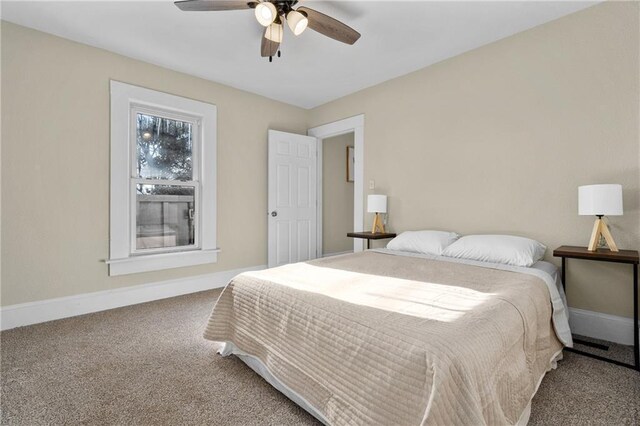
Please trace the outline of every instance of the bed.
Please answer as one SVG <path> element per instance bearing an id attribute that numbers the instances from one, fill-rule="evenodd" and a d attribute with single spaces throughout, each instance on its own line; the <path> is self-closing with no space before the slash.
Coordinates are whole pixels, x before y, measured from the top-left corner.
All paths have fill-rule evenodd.
<path id="1" fill-rule="evenodd" d="M 236 355 L 274 386 L 325 424 L 437 425 L 527 424 L 531 400 L 546 372 L 555 367 L 564 346 L 572 346 L 563 293 L 554 265 L 541 261 L 529 268 L 381 249 L 288 265 L 263 271 L 243 273 L 234 278 L 221 293 L 204 332 L 205 338 L 215 342 L 221 355 Z"/>

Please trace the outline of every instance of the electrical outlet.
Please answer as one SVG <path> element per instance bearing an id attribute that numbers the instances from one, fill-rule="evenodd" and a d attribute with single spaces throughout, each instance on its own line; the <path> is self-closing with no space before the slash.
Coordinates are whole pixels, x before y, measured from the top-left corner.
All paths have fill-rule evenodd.
<path id="1" fill-rule="evenodd" d="M 375 189 L 375 182 L 374 180 L 370 180 L 369 183 L 369 189 L 371 190 Z"/>

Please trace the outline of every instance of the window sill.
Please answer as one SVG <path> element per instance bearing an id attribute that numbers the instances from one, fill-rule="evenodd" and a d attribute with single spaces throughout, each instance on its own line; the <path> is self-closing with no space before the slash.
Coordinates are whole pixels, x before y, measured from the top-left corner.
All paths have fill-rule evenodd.
<path id="1" fill-rule="evenodd" d="M 144 272 L 155 271 L 180 267 L 192 266 L 217 262 L 217 255 L 220 249 L 212 249 L 210 250 L 199 250 L 138 256 L 133 256 L 121 259 L 110 259 L 105 261 L 109 266 L 109 276 L 116 276 Z"/>

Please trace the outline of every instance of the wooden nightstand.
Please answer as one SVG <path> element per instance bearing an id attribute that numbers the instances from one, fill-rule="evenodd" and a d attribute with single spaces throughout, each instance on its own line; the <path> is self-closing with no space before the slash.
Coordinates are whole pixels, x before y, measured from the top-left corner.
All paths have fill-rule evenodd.
<path id="1" fill-rule="evenodd" d="M 634 317 L 633 321 L 634 337 L 634 365 L 632 365 L 574 349 L 568 349 L 569 351 L 634 369 L 640 371 L 640 349 L 638 319 L 638 267 L 640 260 L 638 251 L 632 250 L 621 250 L 617 252 L 613 252 L 607 249 L 598 249 L 596 252 L 588 251 L 586 247 L 566 246 L 562 246 L 554 250 L 553 255 L 562 259 L 562 267 L 561 274 L 563 285 L 566 289 L 566 259 L 572 258 L 577 259 L 630 264 L 633 270 L 633 295 Z M 609 349 L 601 345 L 589 344 L 589 342 L 575 340 L 575 342 L 604 349 Z"/>
<path id="2" fill-rule="evenodd" d="M 367 239 L 367 249 L 370 249 L 370 240 L 388 239 L 397 237 L 395 233 L 382 233 L 362 232 L 351 232 L 346 235 L 349 237 L 354 238 Z"/>

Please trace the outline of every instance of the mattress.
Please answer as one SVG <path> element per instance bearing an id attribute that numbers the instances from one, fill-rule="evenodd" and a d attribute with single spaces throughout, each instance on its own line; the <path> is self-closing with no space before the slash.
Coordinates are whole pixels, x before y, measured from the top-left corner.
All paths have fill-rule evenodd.
<path id="1" fill-rule="evenodd" d="M 380 250 L 323 259 L 238 275 L 224 289 L 211 315 L 205 333 L 207 339 L 217 342 L 223 355 L 237 354 L 271 383 L 326 424 L 516 424 L 527 418 L 531 400 L 545 372 L 552 368 L 564 345 L 571 345 L 569 329 L 560 294 L 552 275 L 540 269 L 510 267 L 402 254 Z"/>

